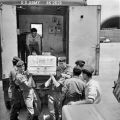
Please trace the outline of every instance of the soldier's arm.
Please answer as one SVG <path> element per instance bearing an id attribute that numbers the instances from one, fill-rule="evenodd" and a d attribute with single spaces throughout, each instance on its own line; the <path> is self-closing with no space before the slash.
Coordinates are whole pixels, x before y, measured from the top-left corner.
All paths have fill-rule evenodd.
<path id="1" fill-rule="evenodd" d="M 62 77 L 65 77 L 63 78 L 67 79 L 71 78 L 71 75 L 63 73 L 61 73 Z"/>
<path id="2" fill-rule="evenodd" d="M 28 78 L 28 87 L 32 87 L 35 88 L 36 86 L 35 80 L 34 82 L 32 75 L 31 77 L 31 74 Z"/>
<path id="3" fill-rule="evenodd" d="M 51 82 L 51 78 L 50 78 L 45 82 L 44 86 L 45 84 L 45 87 L 48 87 L 49 86 Z"/>
<path id="4" fill-rule="evenodd" d="M 30 81 L 29 81 L 25 78 L 21 76 L 16 76 L 15 84 L 21 86 L 25 86 L 29 88 L 32 88 Z"/>
<path id="5" fill-rule="evenodd" d="M 66 80 L 63 85 L 62 88 L 62 94 L 61 99 L 64 104 L 64 101 L 66 97 L 68 90 L 68 81 Z"/>
<path id="6" fill-rule="evenodd" d="M 92 85 L 92 84 L 87 88 L 88 90 L 88 92 L 86 97 L 85 100 L 80 101 L 82 100 L 79 101 L 68 103 L 71 104 L 77 105 L 82 104 L 93 104 L 95 100 L 97 95 L 97 91 L 95 85 Z"/>
<path id="7" fill-rule="evenodd" d="M 29 70 L 25 71 L 24 73 L 26 77 L 27 78 L 23 77 L 22 82 L 23 84 L 30 88 L 32 87 L 33 88 L 37 87 L 36 86 L 35 81 L 33 79 L 32 74 L 27 71 Z"/>
<path id="8" fill-rule="evenodd" d="M 51 76 L 51 80 L 52 78 L 53 83 L 56 87 L 60 86 L 60 84 L 55 78 L 52 74 Z"/>
<path id="9" fill-rule="evenodd" d="M 32 88 L 34 86 L 31 85 L 31 81 L 28 81 L 26 80 L 22 82 L 21 85 L 23 84 L 27 86 L 28 88 Z"/>
<path id="10" fill-rule="evenodd" d="M 74 102 L 70 102 L 69 105 L 74 105 L 87 104 L 93 104 L 94 102 L 94 100 L 89 98 L 90 99 L 86 99 L 81 101 L 82 100 Z"/>

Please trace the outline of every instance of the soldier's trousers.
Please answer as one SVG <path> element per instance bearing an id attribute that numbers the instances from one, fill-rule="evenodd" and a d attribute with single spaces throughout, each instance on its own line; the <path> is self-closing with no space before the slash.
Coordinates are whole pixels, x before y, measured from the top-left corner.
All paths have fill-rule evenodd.
<path id="1" fill-rule="evenodd" d="M 59 116 L 60 117 L 62 110 L 61 99 L 60 101 L 61 97 L 61 94 L 60 93 L 56 93 L 53 95 L 48 95 L 48 106 L 51 117 L 52 115 L 53 120 L 58 120 Z"/>
<path id="2" fill-rule="evenodd" d="M 12 90 L 12 104 L 10 116 L 10 120 L 18 120 L 18 118 L 21 107 L 24 107 L 22 106 L 23 104 L 23 99 L 21 91 L 19 91 L 19 89 L 14 88 L 10 89 Z"/>
<path id="3" fill-rule="evenodd" d="M 21 103 L 19 102 L 17 103 L 13 101 L 10 115 L 10 120 L 18 120 L 19 113 L 21 108 Z"/>
<path id="4" fill-rule="evenodd" d="M 23 94 L 24 98 L 25 104 L 27 108 L 28 112 L 28 116 L 38 116 L 40 114 L 41 110 L 41 102 L 38 95 L 37 96 L 37 92 L 33 89 L 31 89 L 29 93 L 30 94 L 25 94 L 24 92 L 24 96 Z"/>

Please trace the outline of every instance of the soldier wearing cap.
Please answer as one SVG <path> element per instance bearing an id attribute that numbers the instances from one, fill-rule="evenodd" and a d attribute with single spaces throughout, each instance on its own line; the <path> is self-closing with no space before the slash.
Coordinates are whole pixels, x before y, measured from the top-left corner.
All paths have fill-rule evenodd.
<path id="1" fill-rule="evenodd" d="M 19 61 L 17 64 L 17 66 L 18 72 L 16 76 L 16 80 L 15 82 L 20 88 L 23 92 L 23 97 L 25 102 L 26 108 L 27 106 L 28 113 L 27 120 L 38 120 L 38 115 L 40 114 L 41 106 L 41 102 L 34 88 L 35 88 L 35 84 L 33 80 L 31 75 L 27 72 L 24 71 L 25 67 L 24 68 L 24 63 L 23 61 Z"/>
<path id="2" fill-rule="evenodd" d="M 13 62 L 13 67 L 11 71 L 10 72 L 9 79 L 10 83 L 10 87 L 12 94 L 12 105 L 10 115 L 10 120 L 18 120 L 18 116 L 21 108 L 22 94 L 18 85 L 15 84 L 16 77 L 17 71 L 17 67 L 16 66 L 17 62 L 21 59 L 16 56 L 14 58 L 13 56 L 12 64 Z"/>
<path id="3" fill-rule="evenodd" d="M 85 66 L 85 61 L 81 60 L 77 60 L 75 63 L 77 67 L 78 66 L 81 68 L 83 68 L 84 64 Z"/>
<path id="4" fill-rule="evenodd" d="M 100 102 L 101 100 L 101 92 L 100 87 L 98 81 L 97 81 L 92 78 L 92 73 L 93 75 L 94 70 L 91 66 L 85 65 L 82 71 L 83 77 L 83 78 L 86 82 L 85 93 L 85 100 L 82 101 L 72 102 L 69 104 L 77 104 L 75 105 L 84 104 L 96 104 Z"/>

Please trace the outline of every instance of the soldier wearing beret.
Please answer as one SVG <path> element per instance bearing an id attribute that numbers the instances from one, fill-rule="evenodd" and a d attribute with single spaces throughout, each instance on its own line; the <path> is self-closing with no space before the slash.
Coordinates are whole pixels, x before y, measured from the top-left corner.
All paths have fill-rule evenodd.
<path id="1" fill-rule="evenodd" d="M 91 66 L 85 65 L 82 71 L 83 77 L 83 78 L 86 82 L 85 93 L 85 100 L 82 101 L 72 102 L 69 104 L 77 104 L 75 105 L 84 104 L 96 104 L 100 102 L 101 100 L 101 92 L 100 87 L 98 81 L 97 81 L 92 78 L 92 73 L 93 75 L 94 70 Z"/>
<path id="2" fill-rule="evenodd" d="M 35 88 L 35 84 L 33 80 L 31 75 L 27 72 L 24 71 L 24 63 L 23 61 L 19 61 L 17 64 L 17 66 L 18 72 L 16 76 L 16 80 L 15 82 L 20 88 L 22 92 L 23 90 L 23 97 L 25 102 L 26 108 L 27 106 L 28 113 L 27 120 L 38 120 L 38 115 L 40 114 L 41 108 L 41 102 L 34 88 Z"/>

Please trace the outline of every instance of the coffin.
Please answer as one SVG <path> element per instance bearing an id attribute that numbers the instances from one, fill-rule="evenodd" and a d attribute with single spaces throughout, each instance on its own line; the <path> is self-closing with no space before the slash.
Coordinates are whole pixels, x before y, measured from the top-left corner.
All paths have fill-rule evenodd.
<path id="1" fill-rule="evenodd" d="M 56 57 L 54 56 L 45 56 L 39 55 L 35 56 L 31 55 L 29 56 L 28 57 L 28 69 L 29 73 L 32 73 L 34 75 L 45 75 L 56 74 Z"/>

